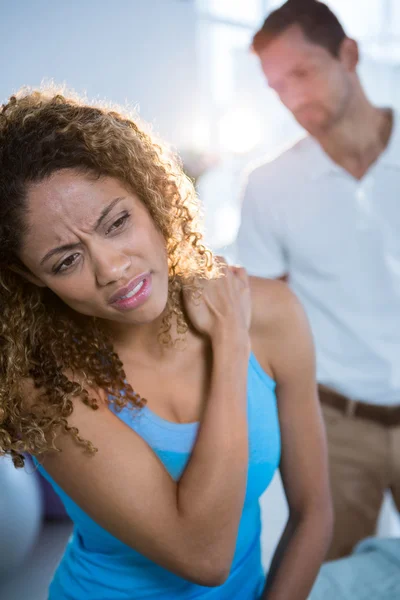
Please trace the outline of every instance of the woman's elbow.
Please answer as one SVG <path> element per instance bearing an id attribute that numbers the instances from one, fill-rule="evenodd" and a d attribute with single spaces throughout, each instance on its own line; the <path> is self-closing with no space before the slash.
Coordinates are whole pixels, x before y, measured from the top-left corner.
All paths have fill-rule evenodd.
<path id="1" fill-rule="evenodd" d="M 326 538 L 327 548 L 329 547 L 332 541 L 334 528 L 334 514 L 332 502 L 330 500 L 327 507 L 325 507 L 323 517 L 324 529 L 326 533 Z"/>
<path id="2" fill-rule="evenodd" d="M 311 507 L 307 515 L 314 531 L 318 532 L 322 544 L 326 549 L 327 552 L 331 543 L 333 535 L 334 520 L 334 516 L 332 504 L 330 500 L 329 500 L 322 505 Z"/>
<path id="3" fill-rule="evenodd" d="M 315 513 L 319 518 L 323 529 L 328 539 L 328 543 L 330 544 L 333 535 L 334 519 L 334 515 L 333 504 L 331 494 L 326 494 L 326 495 L 319 504 L 315 508 Z"/>
<path id="4" fill-rule="evenodd" d="M 334 516 L 332 503 L 330 497 L 321 502 L 312 502 L 301 510 L 295 510 L 291 511 L 291 521 L 297 526 L 301 524 L 317 534 L 323 544 L 328 548 L 332 540 L 334 523 Z"/>

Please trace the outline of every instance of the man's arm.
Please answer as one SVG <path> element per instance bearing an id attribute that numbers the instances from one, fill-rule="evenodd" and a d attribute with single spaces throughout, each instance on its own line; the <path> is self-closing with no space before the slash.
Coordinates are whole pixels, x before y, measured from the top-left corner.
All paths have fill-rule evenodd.
<path id="1" fill-rule="evenodd" d="M 283 223 L 281 212 L 281 200 L 278 196 L 276 189 L 276 182 L 272 172 L 272 164 L 264 164 L 250 174 L 244 187 L 241 214 L 241 222 L 235 244 L 236 260 L 245 267 L 249 274 L 257 277 L 287 279 L 288 273 L 288 258 L 284 240 Z"/>
<path id="2" fill-rule="evenodd" d="M 277 186 L 272 170 L 272 165 L 267 163 L 250 173 L 245 184 L 243 194 L 240 225 L 235 245 L 236 257 L 237 261 L 244 266 L 250 275 L 271 279 L 286 278 L 288 274 L 288 261 L 287 250 L 285 246 L 283 220 L 281 212 L 281 206 L 282 198 L 278 197 Z"/>

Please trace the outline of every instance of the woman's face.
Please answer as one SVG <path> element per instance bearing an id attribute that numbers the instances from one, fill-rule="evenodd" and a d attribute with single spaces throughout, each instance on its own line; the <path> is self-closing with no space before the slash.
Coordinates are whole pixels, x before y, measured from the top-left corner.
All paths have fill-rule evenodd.
<path id="1" fill-rule="evenodd" d="M 30 186 L 27 195 L 27 232 L 24 237 L 20 258 L 33 275 L 35 283 L 49 288 L 69 306 L 79 313 L 121 323 L 138 324 L 150 322 L 160 316 L 166 305 L 168 294 L 168 268 L 165 241 L 142 202 L 116 179 L 107 176 L 96 180 L 76 171 L 67 169 L 54 173 L 49 179 Z"/>

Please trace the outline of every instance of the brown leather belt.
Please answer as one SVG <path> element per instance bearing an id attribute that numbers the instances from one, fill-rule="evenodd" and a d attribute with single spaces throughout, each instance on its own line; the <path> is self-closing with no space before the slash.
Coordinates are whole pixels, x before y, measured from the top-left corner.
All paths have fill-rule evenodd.
<path id="1" fill-rule="evenodd" d="M 371 404 L 352 400 L 320 384 L 318 388 L 320 400 L 322 404 L 333 407 L 349 417 L 355 417 L 370 420 L 388 427 L 400 426 L 400 405 L 386 406 Z"/>

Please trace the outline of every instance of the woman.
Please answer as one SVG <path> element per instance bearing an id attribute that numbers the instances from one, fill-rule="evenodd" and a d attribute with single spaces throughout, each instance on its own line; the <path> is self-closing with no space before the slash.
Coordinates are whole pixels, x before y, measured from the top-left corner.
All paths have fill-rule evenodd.
<path id="1" fill-rule="evenodd" d="M 50 588 L 50 600 L 187 599 L 306 599 L 329 542 L 331 523 L 324 440 L 316 396 L 312 342 L 302 310 L 284 284 L 247 278 L 243 270 L 217 263 L 202 245 L 196 221 L 197 202 L 191 185 L 165 151 L 129 117 L 44 91 L 15 95 L 3 106 L 0 118 L 0 281 L 1 321 L 0 451 L 11 454 L 17 467 L 23 465 L 23 452 L 34 454 L 42 472 L 59 493 L 76 527 Z M 261 566 L 259 498 L 269 484 L 279 463 L 291 513 L 265 584 Z"/>

